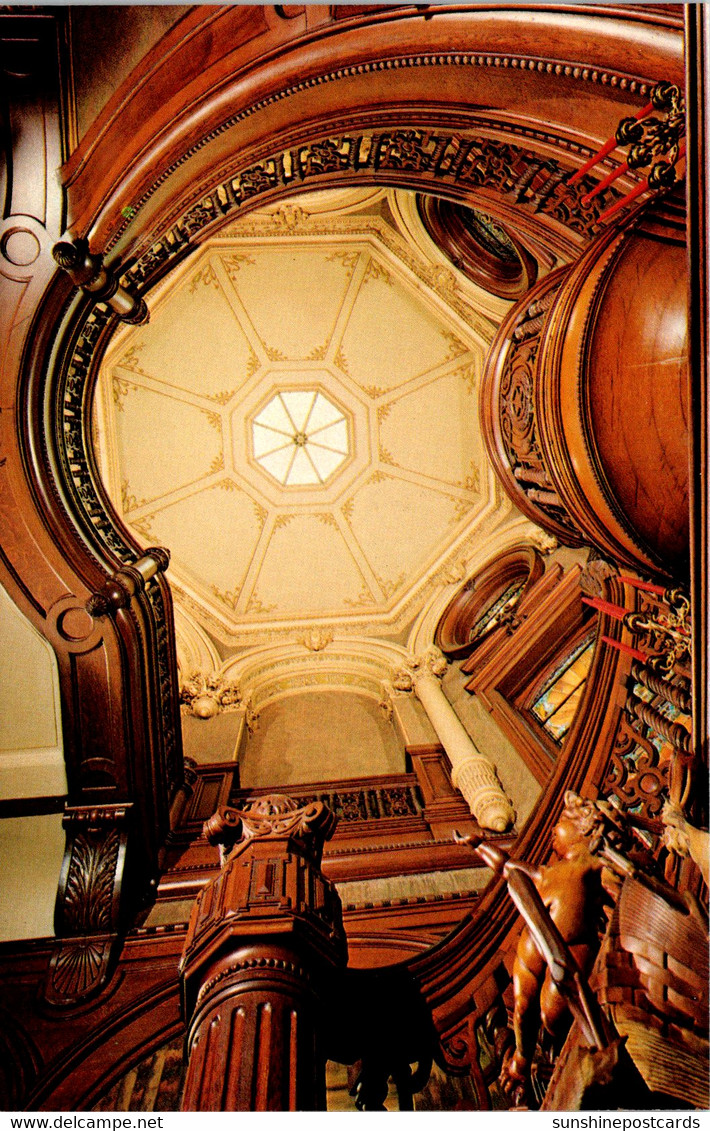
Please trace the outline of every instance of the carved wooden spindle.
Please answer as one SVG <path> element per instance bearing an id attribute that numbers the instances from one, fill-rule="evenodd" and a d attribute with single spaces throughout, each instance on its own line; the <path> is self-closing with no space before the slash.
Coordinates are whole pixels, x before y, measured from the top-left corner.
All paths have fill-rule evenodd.
<path id="1" fill-rule="evenodd" d="M 119 283 L 119 274 L 114 270 L 109 269 L 103 264 L 103 256 L 91 253 L 87 242 L 82 239 L 72 243 L 63 241 L 54 245 L 52 253 L 56 262 L 68 275 L 75 286 L 94 298 L 98 302 L 105 302 L 118 316 L 121 321 L 132 324 L 141 324 L 149 321 L 149 312 L 144 299 L 135 296 Z"/>
<path id="2" fill-rule="evenodd" d="M 324 1006 L 330 980 L 347 959 L 338 893 L 319 871 L 322 846 L 334 831 L 338 819 L 321 801 L 301 806 L 290 798 L 276 795 L 255 799 L 242 810 L 222 808 L 203 827 L 209 842 L 219 844 L 223 870 L 202 891 L 194 906 L 181 963 L 185 1012 L 189 1020 L 188 1043 L 189 1061 L 182 1110 L 273 1111 L 320 1110 L 325 1109 L 325 1057 L 322 1034 Z"/>
<path id="3" fill-rule="evenodd" d="M 160 572 L 165 572 L 170 562 L 170 551 L 161 547 L 150 547 L 143 556 L 130 565 L 126 564 L 106 581 L 102 589 L 90 597 L 86 605 L 86 611 L 93 617 L 102 616 L 128 606 L 133 596 L 144 589 L 146 582 Z"/>

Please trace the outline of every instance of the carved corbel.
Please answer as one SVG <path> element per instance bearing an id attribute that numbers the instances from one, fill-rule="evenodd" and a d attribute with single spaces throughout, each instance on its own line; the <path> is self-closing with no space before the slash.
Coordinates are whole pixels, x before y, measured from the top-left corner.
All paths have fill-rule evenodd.
<path id="1" fill-rule="evenodd" d="M 105 303 L 117 314 L 121 321 L 132 324 L 141 324 L 147 322 L 149 318 L 148 308 L 144 300 L 131 294 L 119 282 L 118 273 L 103 266 L 103 256 L 90 253 L 87 241 L 79 239 L 73 243 L 63 241 L 54 245 L 52 254 L 59 267 L 65 270 L 74 285 L 98 301 Z"/>
<path id="2" fill-rule="evenodd" d="M 143 556 L 130 565 L 125 565 L 106 581 L 101 590 L 90 597 L 85 607 L 87 612 L 93 617 L 106 615 L 127 607 L 130 603 L 132 597 L 143 590 L 147 581 L 157 573 L 166 571 L 170 560 L 170 551 L 161 547 L 150 547 Z"/>
<path id="3" fill-rule="evenodd" d="M 56 947 L 52 956 L 45 986 L 45 1000 L 53 1006 L 75 1006 L 95 994 L 105 985 L 111 973 L 119 943 L 121 892 L 127 841 L 127 819 L 131 804 L 71 807 L 65 810 L 63 824 L 66 831 L 66 845 L 55 910 Z"/>
<path id="4" fill-rule="evenodd" d="M 181 684 L 180 689 L 181 708 L 183 713 L 193 715 L 202 719 L 209 719 L 221 713 L 234 712 L 240 709 L 247 710 L 245 705 L 238 682 L 226 680 L 223 675 L 214 672 L 208 675 L 194 670 Z"/>
<path id="5" fill-rule="evenodd" d="M 590 554 L 589 558 L 580 575 L 580 585 L 583 592 L 590 597 L 604 598 L 606 590 L 606 583 L 612 578 L 618 575 L 618 567 L 612 562 L 605 559 L 597 552 L 593 550 Z"/>

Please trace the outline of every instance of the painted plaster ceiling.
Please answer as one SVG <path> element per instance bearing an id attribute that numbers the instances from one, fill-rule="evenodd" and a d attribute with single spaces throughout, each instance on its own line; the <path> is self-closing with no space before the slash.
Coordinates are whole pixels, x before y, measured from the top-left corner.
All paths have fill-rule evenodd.
<path id="1" fill-rule="evenodd" d="M 104 359 L 96 402 L 95 439 L 102 474 L 118 513 L 142 545 L 161 544 L 171 549 L 170 579 L 179 603 L 208 631 L 228 646 L 244 645 L 315 624 L 361 634 L 396 632 L 412 618 L 427 586 L 462 559 L 503 504 L 486 458 L 478 421 L 477 388 L 486 345 L 492 334 L 491 312 L 477 309 L 450 269 L 425 255 L 402 219 L 402 194 L 372 191 L 303 198 L 231 224 L 189 258 L 149 299 L 150 323 L 121 330 Z"/>

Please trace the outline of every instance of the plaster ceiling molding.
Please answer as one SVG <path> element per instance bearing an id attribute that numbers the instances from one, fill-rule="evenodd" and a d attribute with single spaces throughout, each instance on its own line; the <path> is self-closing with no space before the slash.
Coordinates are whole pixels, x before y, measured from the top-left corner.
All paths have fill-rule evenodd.
<path id="1" fill-rule="evenodd" d="M 413 655 L 420 655 L 433 645 L 437 626 L 453 595 L 467 578 L 475 576 L 511 548 L 528 543 L 545 554 L 555 547 L 549 544 L 554 541 L 525 517 L 515 512 L 505 517 L 506 521 L 496 530 L 490 532 L 484 542 L 479 543 L 463 564 L 464 569 L 450 573 L 450 579 L 442 579 L 442 584 L 433 591 L 422 607 L 412 626 L 407 643 L 407 651 Z"/>
<path id="2" fill-rule="evenodd" d="M 216 671 L 221 666 L 221 659 L 211 639 L 199 622 L 181 605 L 175 604 L 174 613 L 177 659 L 180 675 L 186 678 L 189 673 L 200 672 L 206 675 Z"/>
<path id="3" fill-rule="evenodd" d="M 151 323 L 121 330 L 102 363 L 94 424 L 95 446 L 108 491 L 123 521 L 143 545 L 161 543 L 171 549 L 170 580 L 179 605 L 208 632 L 230 647 L 310 630 L 314 623 L 356 634 L 402 631 L 435 577 L 462 556 L 465 546 L 481 538 L 493 514 L 511 510 L 492 474 L 479 428 L 477 394 L 485 338 L 467 309 L 415 250 L 378 214 L 299 216 L 286 231 L 273 212 L 232 224 L 176 269 L 151 296 Z M 298 417 L 285 424 L 289 404 Z M 306 457 L 319 449 L 320 464 Z"/>
<path id="4" fill-rule="evenodd" d="M 249 696 L 255 710 L 261 710 L 270 703 L 300 693 L 319 690 L 336 690 L 362 694 L 380 703 L 383 685 L 392 681 L 407 659 L 406 649 L 392 643 L 365 638 L 343 640 L 337 639 L 315 652 L 298 643 L 260 647 L 226 660 L 218 672 L 223 681 L 240 686 L 243 696 Z"/>
<path id="5" fill-rule="evenodd" d="M 303 217 L 333 217 L 348 216 L 360 211 L 372 209 L 382 201 L 387 200 L 391 190 L 371 186 L 366 188 L 344 188 L 328 189 L 300 194 L 292 200 L 282 201 L 251 212 L 252 218 L 275 218 L 277 223 L 287 227 Z"/>

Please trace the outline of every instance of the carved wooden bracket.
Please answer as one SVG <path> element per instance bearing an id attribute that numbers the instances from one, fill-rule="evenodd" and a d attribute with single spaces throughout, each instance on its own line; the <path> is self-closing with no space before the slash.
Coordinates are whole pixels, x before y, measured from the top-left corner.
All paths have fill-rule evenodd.
<path id="1" fill-rule="evenodd" d="M 149 312 L 144 300 L 133 295 L 119 283 L 119 277 L 116 272 L 105 267 L 102 256 L 90 252 L 88 244 L 85 240 L 78 240 L 74 243 L 60 242 L 54 245 L 52 254 L 59 267 L 66 271 L 74 285 L 98 301 L 106 303 L 118 316 L 121 321 L 132 324 L 140 324 L 149 321 Z"/>
<path id="2" fill-rule="evenodd" d="M 58 937 L 45 985 L 45 1001 L 55 1006 L 74 1006 L 98 992 L 108 980 L 119 940 L 121 891 L 127 843 L 127 819 L 131 804 L 67 808 L 63 818 L 67 839 L 55 910 L 55 929 Z"/>
<path id="3" fill-rule="evenodd" d="M 131 565 L 125 565 L 108 579 L 100 591 L 92 595 L 86 605 L 86 611 L 93 617 L 105 615 L 128 606 L 133 596 L 144 589 L 146 582 L 158 572 L 165 572 L 170 562 L 170 551 L 161 547 L 150 547 L 143 556 Z"/>

